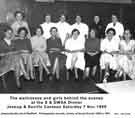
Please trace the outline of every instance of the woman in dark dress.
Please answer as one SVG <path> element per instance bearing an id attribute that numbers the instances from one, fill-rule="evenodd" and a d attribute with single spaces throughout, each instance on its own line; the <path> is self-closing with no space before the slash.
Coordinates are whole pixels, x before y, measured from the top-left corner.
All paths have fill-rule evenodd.
<path id="1" fill-rule="evenodd" d="M 32 49 L 31 42 L 27 37 L 28 32 L 26 28 L 25 27 L 21 27 L 20 29 L 19 27 L 18 34 L 18 38 L 17 36 L 15 41 L 14 39 L 14 43 L 15 49 L 16 51 L 20 51 L 21 52 L 20 54 L 23 60 L 23 63 L 26 67 L 27 77 L 25 78 L 29 80 L 30 78 L 33 79 L 34 79 L 33 70 L 32 59 L 31 52 L 32 54 Z M 30 77 L 29 75 L 30 72 Z"/>
<path id="2" fill-rule="evenodd" d="M 92 69 L 92 72 L 91 70 L 92 74 L 90 75 L 95 76 L 95 72 L 96 72 L 97 65 L 99 65 L 100 54 L 99 50 L 100 52 L 100 41 L 96 36 L 96 31 L 95 29 L 91 29 L 89 33 L 89 36 L 87 40 L 86 38 L 85 47 L 85 52 L 86 50 L 85 57 L 85 63 L 86 61 L 85 70 L 85 77 L 88 77 L 89 75 L 90 70 Z"/>
<path id="3" fill-rule="evenodd" d="M 57 32 L 58 32 L 56 27 L 52 27 L 50 30 L 51 36 L 48 40 L 47 38 L 47 48 L 48 52 L 52 67 L 52 73 L 53 75 L 56 74 L 56 78 L 59 79 L 60 77 L 59 73 L 60 69 L 63 65 L 63 64 L 65 61 L 65 55 L 61 53 L 61 52 L 63 48 L 61 40 L 58 36 Z"/>

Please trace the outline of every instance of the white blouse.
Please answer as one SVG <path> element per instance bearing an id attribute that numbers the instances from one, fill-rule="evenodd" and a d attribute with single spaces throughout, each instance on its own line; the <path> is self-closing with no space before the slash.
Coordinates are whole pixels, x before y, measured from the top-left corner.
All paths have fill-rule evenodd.
<path id="1" fill-rule="evenodd" d="M 115 51 L 119 51 L 119 46 L 120 40 L 115 37 L 113 37 L 112 40 L 108 40 L 108 38 L 103 39 L 101 42 L 101 48 L 100 46 L 101 49 L 99 50 L 104 51 L 110 52 Z"/>

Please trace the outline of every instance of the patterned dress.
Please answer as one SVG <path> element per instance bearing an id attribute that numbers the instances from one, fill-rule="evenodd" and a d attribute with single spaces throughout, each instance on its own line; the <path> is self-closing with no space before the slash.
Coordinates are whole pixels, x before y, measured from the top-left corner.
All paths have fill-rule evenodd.
<path id="1" fill-rule="evenodd" d="M 43 65 L 50 66 L 51 65 L 47 52 L 46 54 L 46 50 L 47 46 L 46 47 L 47 43 L 46 45 L 46 39 L 42 36 L 38 37 L 40 36 L 34 36 L 31 38 L 32 50 L 33 50 L 32 54 L 33 62 L 35 66 L 39 66 L 40 64 Z"/>
<path id="2" fill-rule="evenodd" d="M 124 72 L 129 75 L 130 78 L 131 76 L 131 79 L 135 79 L 135 55 L 119 55 L 117 60 L 119 68 L 123 69 Z M 128 52 L 133 52 L 133 51 L 135 47 L 135 41 L 134 40 L 130 40 L 129 42 L 124 41 L 126 40 L 121 40 L 120 43 L 120 51 L 125 52 L 125 53 Z"/>

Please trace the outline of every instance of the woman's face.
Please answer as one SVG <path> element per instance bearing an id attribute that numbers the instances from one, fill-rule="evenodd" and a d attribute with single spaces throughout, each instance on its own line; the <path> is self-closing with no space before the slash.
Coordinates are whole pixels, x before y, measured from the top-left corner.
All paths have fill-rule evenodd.
<path id="1" fill-rule="evenodd" d="M 51 32 L 51 34 L 53 37 L 57 36 L 57 30 L 56 29 L 52 29 Z"/>
<path id="2" fill-rule="evenodd" d="M 51 17 L 52 16 L 48 15 L 46 16 L 45 17 L 45 21 L 47 22 L 51 22 Z"/>
<path id="3" fill-rule="evenodd" d="M 98 23 L 100 21 L 100 17 L 99 16 L 95 16 L 94 18 L 94 22 Z"/>
<path id="4" fill-rule="evenodd" d="M 36 35 L 39 36 L 43 35 L 42 34 L 41 29 L 39 27 L 36 31 Z"/>
<path id="5" fill-rule="evenodd" d="M 9 40 L 11 40 L 11 39 L 13 35 L 13 31 L 11 30 L 7 30 L 5 33 L 5 37 Z"/>
<path id="6" fill-rule="evenodd" d="M 76 22 L 79 23 L 81 22 L 81 16 L 76 16 Z"/>
<path id="7" fill-rule="evenodd" d="M 16 20 L 18 21 L 22 21 L 23 19 L 23 17 L 21 13 L 17 13 L 16 16 Z"/>
<path id="8" fill-rule="evenodd" d="M 95 31 L 93 30 L 90 31 L 90 36 L 91 38 L 95 38 L 96 36 L 95 35 Z"/>
<path id="9" fill-rule="evenodd" d="M 125 30 L 124 35 L 125 40 L 126 39 L 130 39 L 131 38 L 131 34 L 129 30 Z"/>
<path id="10" fill-rule="evenodd" d="M 115 23 L 118 21 L 117 16 L 113 15 L 112 16 L 112 22 Z"/>
<path id="11" fill-rule="evenodd" d="M 26 34 L 26 31 L 25 30 L 21 30 L 19 34 L 20 39 L 21 38 L 25 38 Z"/>
<path id="12" fill-rule="evenodd" d="M 113 37 L 114 35 L 114 32 L 110 30 L 107 35 L 107 36 L 110 41 Z"/>
<path id="13" fill-rule="evenodd" d="M 79 35 L 78 31 L 73 32 L 73 36 L 72 34 L 73 39 L 77 39 Z"/>

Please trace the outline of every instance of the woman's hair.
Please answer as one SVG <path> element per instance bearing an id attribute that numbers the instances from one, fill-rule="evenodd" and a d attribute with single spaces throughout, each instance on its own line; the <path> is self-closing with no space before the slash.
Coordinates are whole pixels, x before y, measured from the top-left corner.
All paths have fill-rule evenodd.
<path id="1" fill-rule="evenodd" d="M 77 31 L 79 36 L 80 32 L 78 29 L 73 29 L 71 35 L 73 35 L 73 33 Z"/>
<path id="2" fill-rule="evenodd" d="M 40 26 L 39 25 L 36 29 L 37 32 L 37 29 L 40 29 L 41 31 L 42 36 L 44 32 L 42 27 Z"/>
<path id="3" fill-rule="evenodd" d="M 107 28 L 106 34 L 107 34 L 111 31 L 113 31 L 113 35 L 117 34 L 116 33 L 115 29 L 113 28 L 109 28 L 108 30 Z"/>
<path id="4" fill-rule="evenodd" d="M 26 34 L 25 37 L 28 33 L 28 32 L 27 28 L 23 27 L 20 27 L 17 32 L 18 36 L 22 30 L 24 30 Z"/>
<path id="5" fill-rule="evenodd" d="M 5 32 L 9 31 L 9 30 L 13 32 L 13 30 L 10 26 L 6 26 L 3 31 Z"/>
<path id="6" fill-rule="evenodd" d="M 51 27 L 50 31 L 51 33 L 54 28 L 58 33 L 58 29 L 55 27 Z"/>
<path id="7" fill-rule="evenodd" d="M 17 14 L 21 14 L 24 19 L 25 15 L 23 11 L 18 10 L 18 11 L 15 12 L 14 15 L 16 18 Z"/>

